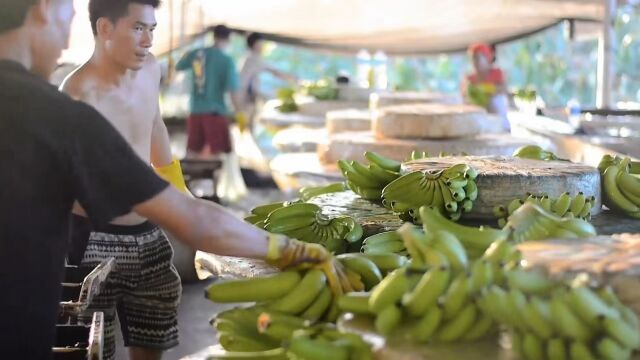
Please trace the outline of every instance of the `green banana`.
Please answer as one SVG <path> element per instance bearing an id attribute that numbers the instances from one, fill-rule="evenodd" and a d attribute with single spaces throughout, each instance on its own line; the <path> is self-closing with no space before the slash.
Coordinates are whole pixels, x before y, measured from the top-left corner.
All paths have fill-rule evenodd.
<path id="1" fill-rule="evenodd" d="M 393 172 L 385 169 L 374 163 L 371 163 L 367 168 L 373 177 L 379 181 L 385 186 L 399 177 L 401 175 L 397 172 Z"/>
<path id="2" fill-rule="evenodd" d="M 619 319 L 620 315 L 618 311 L 608 305 L 586 286 L 578 286 L 571 289 L 568 294 L 568 300 L 572 308 L 576 310 L 576 314 L 585 322 L 594 329 L 599 329 L 601 326 L 600 316 L 608 316 L 614 318 Z"/>
<path id="3" fill-rule="evenodd" d="M 482 258 L 490 262 L 495 265 L 502 263 L 506 263 L 509 256 L 515 251 L 516 251 L 515 247 L 511 245 L 508 241 L 503 239 L 492 243 L 483 254 Z"/>
<path id="4" fill-rule="evenodd" d="M 265 217 L 267 216 L 273 211 L 280 208 L 285 206 L 285 202 L 276 202 L 255 207 L 251 211 L 252 214 Z"/>
<path id="5" fill-rule="evenodd" d="M 477 199 L 478 194 L 478 190 L 477 185 L 473 179 L 469 179 L 467 183 L 464 188 L 465 192 L 466 192 L 466 196 L 469 200 L 474 201 Z"/>
<path id="6" fill-rule="evenodd" d="M 541 160 L 545 161 L 554 160 L 558 160 L 557 156 L 553 152 L 547 151 L 536 145 L 525 145 L 515 150 L 512 156 L 518 158 L 524 159 Z"/>
<path id="7" fill-rule="evenodd" d="M 402 303 L 406 308 L 407 312 L 413 316 L 423 316 L 429 308 L 435 305 L 438 299 L 448 287 L 451 271 L 447 266 L 442 266 L 437 268 L 433 268 L 424 274 L 416 286 L 412 291 L 405 294 L 402 298 Z"/>
<path id="8" fill-rule="evenodd" d="M 363 256 L 374 262 L 380 271 L 385 274 L 389 272 L 404 266 L 408 263 L 407 257 L 392 253 L 380 254 L 368 254 L 366 253 L 361 256 Z"/>
<path id="9" fill-rule="evenodd" d="M 260 215 L 250 215 L 246 217 L 243 220 L 251 224 L 255 224 L 261 221 L 264 221 L 266 218 Z"/>
<path id="10" fill-rule="evenodd" d="M 316 222 L 315 216 L 304 215 L 294 216 L 284 219 L 280 219 L 276 221 L 267 222 L 264 229 L 272 233 L 277 233 L 281 234 L 286 233 L 299 229 L 308 227 L 312 224 Z"/>
<path id="11" fill-rule="evenodd" d="M 605 360 L 616 360 L 631 359 L 631 350 L 622 346 L 615 341 L 609 338 L 604 338 L 596 344 L 596 350 L 598 354 Z"/>
<path id="12" fill-rule="evenodd" d="M 633 213 L 640 212 L 640 208 L 627 199 L 620 191 L 617 184 L 617 179 L 618 175 L 621 170 L 615 164 L 606 169 L 603 175 L 603 186 L 605 194 L 604 200 L 606 206 L 621 210 L 628 213 Z"/>
<path id="13" fill-rule="evenodd" d="M 593 331 L 579 318 L 574 314 L 574 310 L 564 302 L 562 296 L 557 295 L 552 298 L 550 307 L 551 311 L 552 319 L 555 328 L 563 335 L 571 339 L 578 341 L 589 341 L 594 335 Z"/>
<path id="14" fill-rule="evenodd" d="M 486 309 L 495 321 L 509 325 L 514 327 L 514 324 L 509 313 L 507 311 L 507 303 L 508 293 L 500 287 L 496 285 L 491 285 L 487 290 L 483 292 L 486 299 Z"/>
<path id="15" fill-rule="evenodd" d="M 457 202 L 453 197 L 447 186 L 444 181 L 440 180 L 438 180 L 438 185 L 444 201 L 444 207 L 448 212 L 453 213 L 457 211 L 458 206 Z"/>
<path id="16" fill-rule="evenodd" d="M 459 273 L 453 281 L 443 296 L 443 314 L 445 319 L 450 319 L 458 313 L 468 299 L 469 291 L 469 276 L 464 273 Z"/>
<path id="17" fill-rule="evenodd" d="M 369 305 L 370 293 L 354 293 L 343 294 L 338 300 L 338 307 L 341 311 L 345 312 L 349 312 L 357 314 L 369 315 L 373 313 L 370 310 Z"/>
<path id="18" fill-rule="evenodd" d="M 261 313 L 256 322 L 258 332 L 274 340 L 281 341 L 287 340 L 292 337 L 294 331 L 295 331 L 308 326 L 309 324 L 299 317 L 274 313 Z"/>
<path id="19" fill-rule="evenodd" d="M 388 171 L 399 172 L 401 167 L 401 163 L 397 161 L 384 157 L 374 152 L 366 151 L 364 154 L 365 158 L 370 162 Z"/>
<path id="20" fill-rule="evenodd" d="M 624 321 L 622 321 L 618 318 L 607 316 L 603 316 L 602 325 L 606 333 L 626 348 L 634 349 L 640 347 L 640 333 L 635 329 Z"/>
<path id="21" fill-rule="evenodd" d="M 515 328 L 525 331 L 528 329 L 527 324 L 524 318 L 523 313 L 524 309 L 526 305 L 526 298 L 524 294 L 520 291 L 516 289 L 510 289 L 507 293 L 506 304 L 509 315 L 510 321 Z"/>
<path id="22" fill-rule="evenodd" d="M 314 360 L 323 360 L 327 359 L 344 360 L 349 360 L 349 349 L 345 346 L 341 346 L 320 338 L 312 339 L 305 336 L 294 336 L 290 341 L 289 352 L 297 358 L 295 359 Z"/>
<path id="23" fill-rule="evenodd" d="M 342 216 L 331 220 L 335 222 L 344 226 L 349 230 L 345 236 L 345 240 L 351 243 L 357 242 L 362 238 L 364 230 L 363 230 L 362 226 L 351 217 L 347 216 Z"/>
<path id="24" fill-rule="evenodd" d="M 288 359 L 285 348 L 274 348 L 276 349 L 261 351 L 253 352 L 237 351 L 233 352 L 225 351 L 224 353 L 216 354 L 209 354 L 207 358 L 209 360 L 286 360 Z"/>
<path id="25" fill-rule="evenodd" d="M 640 178 L 632 175 L 624 171 L 620 171 L 620 173 L 616 180 L 619 187 L 624 190 L 628 191 L 628 193 L 637 197 L 640 197 Z"/>
<path id="26" fill-rule="evenodd" d="M 378 244 L 363 244 L 361 251 L 366 254 L 376 254 L 397 253 L 405 250 L 405 244 L 401 241 L 392 241 Z"/>
<path id="27" fill-rule="evenodd" d="M 522 340 L 522 350 L 527 360 L 536 360 L 545 359 L 545 350 L 543 341 L 541 340 L 533 334 L 526 332 Z"/>
<path id="28" fill-rule="evenodd" d="M 478 312 L 476 322 L 467 332 L 462 339 L 471 341 L 479 339 L 489 334 L 493 330 L 495 329 L 495 324 L 492 318 L 487 314 Z"/>
<path id="29" fill-rule="evenodd" d="M 581 211 L 585 204 L 586 200 L 586 198 L 583 192 L 579 192 L 576 196 L 573 197 L 569 211 L 570 211 L 575 215 L 577 216 Z"/>
<path id="30" fill-rule="evenodd" d="M 275 349 L 279 347 L 278 343 L 274 341 L 265 339 L 264 338 L 259 340 L 235 334 L 229 334 L 223 333 L 219 335 L 219 344 L 226 350 L 236 352 L 234 351 L 243 352 L 260 352 Z"/>
<path id="31" fill-rule="evenodd" d="M 548 360 L 568 360 L 568 350 L 564 341 L 560 338 L 554 338 L 547 341 L 547 352 L 546 352 Z"/>
<path id="32" fill-rule="evenodd" d="M 513 214 L 518 208 L 524 204 L 524 201 L 520 199 L 514 199 L 508 204 L 507 209 L 507 211 L 509 215 Z"/>
<path id="33" fill-rule="evenodd" d="M 406 272 L 406 268 L 400 268 L 395 270 L 388 275 L 373 289 L 372 289 L 369 301 L 369 307 L 373 312 L 378 313 L 383 309 L 401 300 L 404 293 L 408 291 L 409 281 Z"/>
<path id="34" fill-rule="evenodd" d="M 300 282 L 295 288 L 285 295 L 269 304 L 268 307 L 272 310 L 279 311 L 286 314 L 299 314 L 312 304 L 315 299 L 321 292 L 326 285 L 326 276 L 322 271 L 313 269 L 308 271 Z"/>
<path id="35" fill-rule="evenodd" d="M 392 304 L 380 311 L 375 318 L 374 325 L 377 332 L 383 335 L 389 335 L 392 331 L 396 329 L 402 320 L 402 312 L 396 304 Z"/>
<path id="36" fill-rule="evenodd" d="M 376 245 L 382 243 L 399 241 L 403 241 L 401 237 L 395 230 L 393 231 L 388 231 L 379 233 L 368 237 L 364 239 L 363 244 L 368 245 Z"/>
<path id="37" fill-rule="evenodd" d="M 449 321 L 443 324 L 436 334 L 436 338 L 441 341 L 446 342 L 456 341 L 464 336 L 473 326 L 478 314 L 477 308 L 474 303 L 468 303 L 460 312 L 457 316 L 453 318 Z"/>
<path id="38" fill-rule="evenodd" d="M 597 235 L 595 227 L 591 224 L 581 219 L 575 218 L 573 219 L 563 219 L 559 222 L 559 226 L 574 233 L 579 237 L 588 237 Z"/>
<path id="39" fill-rule="evenodd" d="M 345 254 L 337 256 L 337 258 L 344 266 L 360 275 L 365 286 L 365 290 L 370 290 L 382 280 L 382 275 L 380 271 L 373 261 L 370 260 L 363 256 L 356 254 Z"/>
<path id="40" fill-rule="evenodd" d="M 479 259 L 474 262 L 471 267 L 470 273 L 469 284 L 469 288 L 468 290 L 470 294 L 475 294 L 479 292 L 483 289 L 491 285 L 493 281 L 493 267 L 491 263 L 485 260 Z"/>
<path id="41" fill-rule="evenodd" d="M 229 280 L 216 282 L 207 288 L 205 292 L 205 297 L 210 300 L 220 303 L 255 302 L 267 301 L 277 299 L 291 292 L 301 281 L 301 275 L 296 271 L 285 271 L 273 275 L 263 276 L 254 278 Z"/>
<path id="42" fill-rule="evenodd" d="M 367 167 L 356 161 L 352 161 L 352 168 L 361 176 L 370 180 L 371 182 L 377 184 L 371 187 L 379 187 L 381 188 L 387 185 L 390 181 L 383 178 L 375 175 L 372 170 L 371 166 Z"/>
<path id="43" fill-rule="evenodd" d="M 525 270 L 520 268 L 518 269 L 514 269 L 506 273 L 507 282 L 510 288 L 514 288 L 519 290 L 528 295 L 541 295 L 548 294 L 551 290 L 557 286 L 557 283 L 549 279 L 548 277 L 537 270 Z"/>
<path id="44" fill-rule="evenodd" d="M 570 360 L 596 360 L 596 358 L 588 346 L 584 342 L 578 341 L 573 341 L 570 345 L 569 350 Z"/>
<path id="45" fill-rule="evenodd" d="M 433 336 L 440 325 L 443 319 L 443 312 L 442 308 L 438 305 L 437 305 L 427 310 L 426 314 L 419 319 L 410 329 L 411 337 L 417 341 L 422 343 L 428 341 Z"/>
<path id="46" fill-rule="evenodd" d="M 433 209 L 423 206 L 419 210 L 425 232 L 428 233 L 433 233 L 439 230 L 445 230 L 450 232 L 458 238 L 466 248 L 472 248 L 486 250 L 493 242 L 501 239 L 505 239 L 508 235 L 508 231 L 494 229 L 486 227 L 477 228 L 464 226 L 448 220 L 442 216 L 439 212 Z"/>
<path id="47" fill-rule="evenodd" d="M 461 204 L 463 213 L 467 213 L 471 212 L 472 208 L 473 208 L 473 204 L 472 200 L 468 199 L 464 199 Z"/>
<path id="48" fill-rule="evenodd" d="M 565 192 L 558 197 L 552 205 L 552 209 L 551 207 L 552 212 L 561 217 L 563 217 L 568 210 L 570 209 L 572 201 L 572 199 L 569 192 Z"/>
<path id="49" fill-rule="evenodd" d="M 318 296 L 311 304 L 300 316 L 302 318 L 314 322 L 319 320 L 326 313 L 330 306 L 332 301 L 332 294 L 330 288 L 325 287 Z"/>
<path id="50" fill-rule="evenodd" d="M 468 260 L 465 248 L 455 236 L 449 232 L 442 230 L 440 230 L 434 233 L 435 238 L 432 244 L 432 246 L 446 256 L 454 272 L 463 271 L 468 268 Z"/>
<path id="51" fill-rule="evenodd" d="M 267 217 L 267 222 L 273 222 L 277 220 L 284 219 L 292 217 L 309 215 L 310 216 L 315 216 L 322 209 L 317 205 L 309 203 L 296 203 L 294 204 L 276 209 L 269 213 Z"/>
<path id="52" fill-rule="evenodd" d="M 523 309 L 522 316 L 528 328 L 538 337 L 545 340 L 550 340 L 554 334 L 554 330 L 551 321 L 550 305 L 545 301 L 536 297 L 531 297 Z"/>

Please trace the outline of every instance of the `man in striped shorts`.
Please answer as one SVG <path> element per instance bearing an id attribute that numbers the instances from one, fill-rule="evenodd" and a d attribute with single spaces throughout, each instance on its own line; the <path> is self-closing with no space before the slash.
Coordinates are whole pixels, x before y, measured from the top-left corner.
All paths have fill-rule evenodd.
<path id="1" fill-rule="evenodd" d="M 93 56 L 66 79 L 61 89 L 72 97 L 92 105 L 115 127 L 144 161 L 153 166 L 160 175 L 180 189 L 185 190 L 179 163 L 172 156 L 168 134 L 159 110 L 160 67 L 149 52 L 156 23 L 155 12 L 160 0 L 89 0 L 89 15 L 96 43 Z M 178 344 L 177 309 L 181 292 L 181 281 L 172 264 L 173 251 L 169 242 L 162 230 L 139 215 L 132 213 L 116 218 L 107 227 L 95 228 L 89 224 L 84 210 L 76 204 L 72 221 L 72 252 L 69 257 L 70 262 L 81 262 L 81 266 L 94 267 L 109 256 L 116 258 L 116 267 L 108 279 L 104 289 L 91 306 L 88 312 L 101 311 L 105 313 L 105 340 L 104 359 L 113 359 L 115 355 L 115 318 L 117 313 L 123 335 L 131 359 L 159 359 L 163 351 Z"/>

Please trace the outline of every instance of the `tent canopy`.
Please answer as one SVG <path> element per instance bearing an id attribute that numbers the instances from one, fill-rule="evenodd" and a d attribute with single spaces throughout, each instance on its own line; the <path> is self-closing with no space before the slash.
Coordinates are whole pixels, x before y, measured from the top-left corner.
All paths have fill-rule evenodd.
<path id="1" fill-rule="evenodd" d="M 507 41 L 539 31 L 568 18 L 589 21 L 599 21 L 603 14 L 602 0 L 232 0 L 163 0 L 163 5 L 157 12 L 158 25 L 153 52 L 161 55 L 212 25 L 224 24 L 234 29 L 266 33 L 270 38 L 294 44 L 348 51 L 356 51 L 360 49 L 382 50 L 390 54 L 423 54 L 455 51 L 465 49 L 470 43 L 481 41 L 495 43 Z M 72 28 L 71 48 L 62 56 L 65 61 L 81 61 L 88 56 L 92 49 L 93 40 L 88 21 L 87 6 L 88 0 L 75 0 L 77 15 Z"/>

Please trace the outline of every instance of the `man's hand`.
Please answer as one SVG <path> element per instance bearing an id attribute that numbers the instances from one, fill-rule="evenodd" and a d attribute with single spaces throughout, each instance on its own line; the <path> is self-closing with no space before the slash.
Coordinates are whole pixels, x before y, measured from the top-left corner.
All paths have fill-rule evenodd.
<path id="1" fill-rule="evenodd" d="M 296 268 L 302 269 L 311 268 L 320 268 L 325 274 L 332 292 L 336 297 L 344 293 L 355 291 L 362 291 L 364 287 L 359 275 L 347 269 L 322 246 L 318 244 L 306 243 L 277 234 L 270 234 L 268 248 L 267 262 L 281 269 Z"/>

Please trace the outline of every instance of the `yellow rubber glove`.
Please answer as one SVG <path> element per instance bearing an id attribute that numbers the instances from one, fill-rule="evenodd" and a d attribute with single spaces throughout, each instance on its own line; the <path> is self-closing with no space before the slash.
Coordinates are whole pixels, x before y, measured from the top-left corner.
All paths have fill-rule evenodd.
<path id="1" fill-rule="evenodd" d="M 248 124 L 248 118 L 245 112 L 237 112 L 235 115 L 235 120 L 241 133 L 242 132 L 247 128 Z"/>
<path id="2" fill-rule="evenodd" d="M 356 274 L 349 271 L 321 245 L 312 243 L 305 243 L 285 236 L 280 234 L 269 234 L 268 250 L 266 262 L 283 270 L 291 268 L 304 269 L 313 268 L 317 268 L 323 271 L 327 277 L 327 281 L 335 297 L 344 293 L 356 290 L 363 290 L 364 287 L 359 278 L 352 279 Z"/>
<path id="3" fill-rule="evenodd" d="M 180 191 L 185 193 L 190 194 L 186 185 L 185 182 L 180 164 L 180 163 L 176 158 L 170 164 L 165 166 L 159 167 L 154 167 L 154 169 L 158 175 L 175 187 Z"/>

